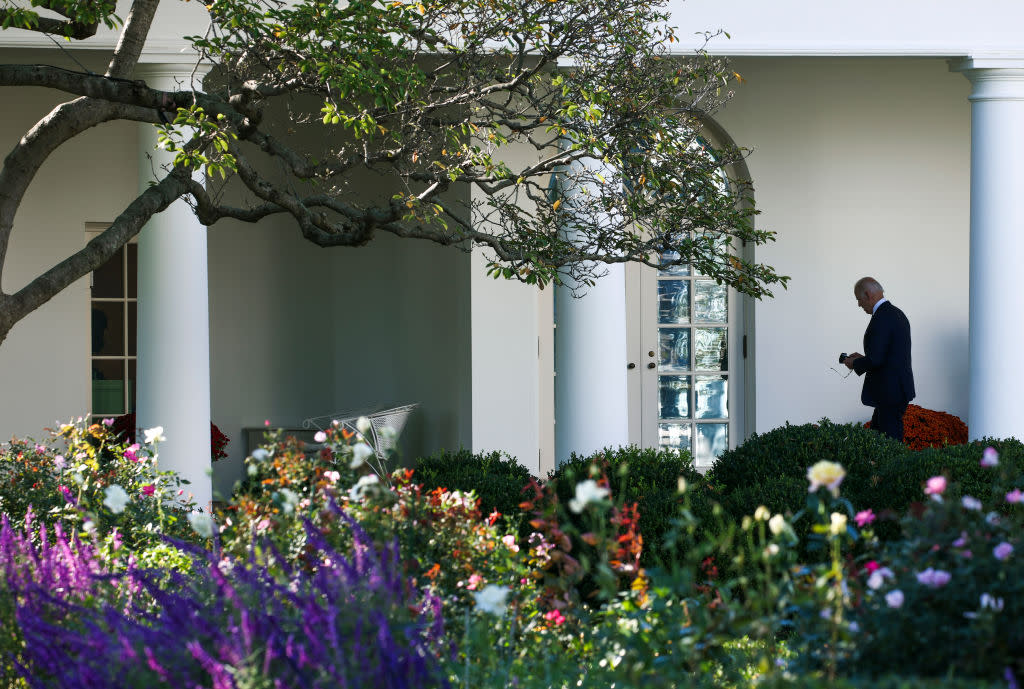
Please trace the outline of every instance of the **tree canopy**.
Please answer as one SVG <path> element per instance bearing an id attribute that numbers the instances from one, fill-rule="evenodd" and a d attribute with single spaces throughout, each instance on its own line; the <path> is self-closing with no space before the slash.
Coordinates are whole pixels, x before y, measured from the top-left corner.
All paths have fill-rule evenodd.
<path id="1" fill-rule="evenodd" d="M 0 342 L 18 320 L 106 261 L 153 216 L 181 197 L 207 226 L 227 217 L 251 223 L 280 213 L 290 215 L 305 238 L 321 246 L 361 246 L 381 231 L 464 248 L 485 247 L 493 275 L 544 286 L 555 281 L 577 289 L 593 283 L 609 264 L 631 261 L 659 267 L 691 262 L 706 275 L 759 299 L 788 278 L 727 248 L 770 241 L 774 234 L 754 227 L 749 182 L 728 176 L 745 151 L 711 144 L 702 134 L 706 120 L 729 96 L 733 75 L 725 61 L 699 49 L 681 57 L 663 2 L 647 0 L 360 0 L 338 1 L 210 0 L 204 33 L 190 37 L 197 63 L 213 68 L 200 90 L 162 91 L 132 78 L 160 0 L 134 0 L 123 22 L 111 0 L 33 0 L 30 7 L 0 0 L 4 29 L 43 32 L 87 43 L 100 24 L 121 29 L 105 75 L 38 65 L 0 64 L 0 86 L 42 86 L 73 96 L 41 119 L 11 151 L 0 170 L 0 277 L 17 209 L 36 171 L 57 147 L 100 122 L 129 119 L 163 128 L 161 146 L 176 153 L 174 165 L 158 171 L 158 180 L 129 204 L 104 233 L 12 295 L 0 293 Z M 357 180 L 382 177 L 394 188 L 381 198 L 368 196 Z M 290 135 L 297 130 L 318 132 L 315 151 Z M 195 169 L 206 171 L 207 184 L 194 181 Z"/>

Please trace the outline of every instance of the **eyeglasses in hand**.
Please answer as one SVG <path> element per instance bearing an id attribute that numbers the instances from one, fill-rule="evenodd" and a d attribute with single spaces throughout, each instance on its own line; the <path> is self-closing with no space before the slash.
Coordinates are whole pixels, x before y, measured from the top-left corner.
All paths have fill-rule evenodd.
<path id="1" fill-rule="evenodd" d="M 853 369 L 848 369 L 845 375 L 843 374 L 834 367 L 831 366 L 828 368 L 844 379 L 849 377 L 853 373 Z"/>

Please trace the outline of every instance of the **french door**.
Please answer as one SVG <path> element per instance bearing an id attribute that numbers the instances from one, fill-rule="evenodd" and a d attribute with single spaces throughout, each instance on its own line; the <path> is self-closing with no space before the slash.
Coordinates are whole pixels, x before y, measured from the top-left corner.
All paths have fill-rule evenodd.
<path id="1" fill-rule="evenodd" d="M 699 469 L 707 469 L 721 453 L 739 440 L 743 404 L 742 339 L 739 333 L 739 301 L 729 288 L 701 275 L 690 265 L 660 271 L 637 265 L 627 277 L 627 301 L 630 305 L 628 367 L 631 441 L 643 447 L 690 451 Z"/>

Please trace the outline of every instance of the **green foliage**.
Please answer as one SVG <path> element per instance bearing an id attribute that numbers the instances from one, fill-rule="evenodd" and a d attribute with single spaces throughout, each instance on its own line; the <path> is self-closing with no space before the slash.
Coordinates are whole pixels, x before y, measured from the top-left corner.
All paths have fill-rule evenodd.
<path id="1" fill-rule="evenodd" d="M 859 673 L 900 673 L 938 677 L 950 675 L 997 680 L 1008 670 L 1020 678 L 1024 672 L 1024 629 L 1019 622 L 1024 611 L 1024 559 L 1021 554 L 1024 525 L 1024 477 L 1016 463 L 1003 455 L 997 467 L 972 466 L 963 483 L 938 479 L 927 483 L 932 495 L 903 519 L 904 539 L 881 543 L 878 549 L 864 557 L 870 559 L 862 578 L 863 602 L 856 610 L 863 634 L 850 664 Z M 926 498 L 919 486 L 917 499 Z M 875 580 L 867 578 L 873 569 Z"/>
<path id="2" fill-rule="evenodd" d="M 601 452 L 585 457 L 574 454 L 549 475 L 548 480 L 554 483 L 559 501 L 565 504 L 573 497 L 576 483 L 597 474 L 606 476 L 611 494 L 624 505 L 637 504 L 639 515 L 639 531 L 643 537 L 644 549 L 641 561 L 646 565 L 666 556 L 664 539 L 677 515 L 682 500 L 678 489 L 680 477 L 693 486 L 703 479 L 694 467 L 689 454 L 629 446 L 615 449 L 607 448 Z"/>
<path id="3" fill-rule="evenodd" d="M 248 479 L 221 513 L 220 571 L 228 572 L 243 560 L 300 589 L 321 571 L 324 550 L 298 532 L 308 522 L 337 552 L 352 552 L 352 526 L 326 506 L 334 500 L 376 544 L 399 544 L 395 563 L 408 590 L 435 594 L 448 631 L 441 657 L 453 687 L 644 687 L 650 689 L 746 689 L 751 686 L 802 689 L 920 689 L 992 686 L 1005 674 L 1024 676 L 1024 557 L 1024 444 L 1004 440 L 899 455 L 878 433 L 823 422 L 819 427 L 790 427 L 762 436 L 797 456 L 788 466 L 778 457 L 773 470 L 790 472 L 774 481 L 752 459 L 767 450 L 747 447 L 748 469 L 728 463 L 706 484 L 686 457 L 630 447 L 570 459 L 542 485 L 529 482 L 530 538 L 517 539 L 504 522 L 481 510 L 472 484 L 479 481 L 497 496 L 528 474 L 505 454 L 439 453 L 423 460 L 423 474 L 467 481 L 455 490 L 420 486 L 411 468 L 384 475 L 368 462 L 372 453 L 358 434 L 332 426 L 317 453 L 273 432 L 247 462 Z M 133 562 L 170 587 L 192 558 L 159 538 L 160 529 L 140 527 L 148 509 L 159 509 L 131 493 L 123 511 L 105 504 L 111 479 L 135 487 L 158 448 L 126 448 L 113 441 L 104 426 L 67 426 L 54 438 L 78 464 L 57 461 L 55 447 L 15 441 L 0 456 L 0 499 L 5 510 L 45 501 L 64 472 L 78 471 L 75 517 L 61 504 L 50 505 L 47 516 L 93 531 L 98 563 Z M 854 514 L 867 506 L 882 510 L 883 501 L 910 506 L 892 540 L 876 539 L 878 522 L 854 528 Z M 0 595 L 1 645 L 16 658 L 21 641 L 12 597 Z M 118 604 L 117 579 L 106 578 L 87 604 Z M 926 570 L 949 572 L 949 582 L 932 587 L 919 578 Z M 639 533 L 645 529 L 646 545 L 658 558 L 640 567 Z M 715 500 L 751 503 L 751 514 L 733 514 Z M 925 497 L 921 484 L 944 473 L 949 485 L 928 484 L 941 500 Z M 851 496 L 873 487 L 877 501 L 866 505 Z M 813 476 L 823 487 L 809 493 L 808 466 Z M 998 465 L 984 449 L 990 444 L 1000 449 Z M 835 485 L 840 469 L 821 460 L 843 464 L 846 479 Z M 724 476 L 750 484 L 730 490 Z M 890 601 L 898 588 L 903 596 L 899 606 Z M 886 461 L 866 459 L 872 448 Z M 820 547 L 808 560 L 809 541 Z M 789 509 L 760 507 L 776 501 Z"/>
<path id="4" fill-rule="evenodd" d="M 192 542 L 200 540 L 187 518 L 195 507 L 186 482 L 176 474 L 157 470 L 158 443 L 129 445 L 113 436 L 106 424 L 81 425 L 68 423 L 52 433 L 46 444 L 14 439 L 0 448 L 0 509 L 14 522 L 21 522 L 30 508 L 44 524 L 63 522 L 69 531 L 83 530 L 102 537 L 110 536 L 116 529 L 123 544 L 134 549 L 158 545 L 165 535 Z"/>
<path id="5" fill-rule="evenodd" d="M 986 447 L 992 447 L 999 452 L 1001 463 L 1019 472 L 1024 472 L 1024 444 L 1014 439 L 1002 440 L 984 439 L 961 445 L 925 449 L 910 455 L 902 461 L 887 463 L 881 467 L 870 504 L 877 511 L 888 509 L 900 516 L 911 503 L 922 500 L 921 489 L 927 479 L 937 475 L 944 475 L 958 483 L 963 494 L 983 498 L 989 497 L 992 489 L 991 472 L 980 464 Z"/>
<path id="6" fill-rule="evenodd" d="M 722 454 L 706 475 L 710 495 L 719 501 L 728 513 L 737 519 L 763 505 L 773 512 L 793 514 L 803 508 L 807 493 L 807 472 L 809 467 L 822 460 L 837 462 L 846 469 L 846 477 L 842 484 L 843 494 L 858 509 L 891 507 L 879 495 L 882 469 L 910 461 L 913 455 L 900 443 L 857 424 L 842 425 L 823 419 L 818 424 L 786 425 L 762 434 L 755 434 L 741 445 Z M 797 523 L 798 534 L 806 536 L 807 526 Z"/>
<path id="7" fill-rule="evenodd" d="M 591 262 L 630 260 L 656 265 L 696 264 L 703 274 L 758 298 L 789 279 L 766 266 L 727 256 L 732 239 L 758 244 L 773 240 L 773 233 L 755 228 L 748 180 L 730 179 L 731 193 L 723 193 L 723 177 L 746 152 L 732 147 L 714 148 L 700 137 L 702 115 L 730 97 L 728 86 L 735 76 L 724 61 L 701 50 L 683 59 L 675 49 L 676 29 L 666 24 L 669 14 L 665 1 L 633 0 L 535 2 L 459 0 L 440 2 L 360 0 L 337 4 L 311 0 L 269 6 L 257 0 L 217 0 L 208 4 L 213 30 L 189 39 L 205 58 L 222 67 L 223 87 L 203 95 L 209 111 L 227 115 L 218 133 L 178 158 L 198 165 L 219 140 L 230 146 L 232 156 L 251 157 L 240 142 L 251 141 L 260 152 L 278 158 L 299 183 L 286 185 L 287 203 L 272 195 L 250 161 L 232 158 L 214 166 L 218 173 L 236 169 L 243 184 L 261 198 L 284 206 L 306 227 L 312 223 L 335 244 L 361 245 L 375 228 L 452 245 L 469 240 L 495 249 L 488 274 L 542 286 L 570 277 L 589 285 L 602 271 Z M 281 137 L 266 138 L 259 120 L 264 108 L 276 98 L 289 99 L 296 126 L 311 130 L 324 147 L 303 152 Z M 396 181 L 389 199 L 376 205 L 346 181 L 369 173 Z M 480 194 L 469 204 L 445 192 L 454 184 L 473 186 Z M 308 198 L 292 197 L 307 181 L 320 188 Z M 561 198 L 548 199 L 552 173 L 560 179 Z M 524 164 L 516 152 L 525 144 L 538 155 Z M 312 109 L 295 109 L 296 95 L 308 96 Z M 179 116 L 180 123 L 201 128 L 203 118 Z M 343 216 L 336 222 L 318 212 L 324 208 Z M 574 238 L 556 230 L 571 220 Z"/>
<path id="8" fill-rule="evenodd" d="M 894 675 L 879 677 L 849 678 L 841 677 L 831 678 L 816 676 L 794 676 L 774 675 L 756 685 L 764 689 L 1007 689 L 1006 682 L 989 682 L 972 678 L 953 677 L 949 678 L 909 677 Z"/>
<path id="9" fill-rule="evenodd" d="M 169 123 L 159 127 L 158 146 L 175 154 L 174 164 L 194 170 L 204 169 L 207 177 L 212 178 L 216 175 L 224 179 L 229 172 L 237 171 L 237 161 L 235 155 L 229 151 L 238 137 L 237 133 L 226 128 L 227 122 L 225 116 L 222 112 L 211 118 L 199 105 L 192 104 L 187 108 L 179 108 L 173 120 Z"/>
<path id="10" fill-rule="evenodd" d="M 799 567 L 793 529 L 782 518 L 769 520 L 764 511 L 739 523 L 724 518 L 704 525 L 694 515 L 688 489 L 677 495 L 677 515 L 665 540 L 696 542 L 695 533 L 704 534 L 697 547 L 669 550 L 667 559 L 655 567 L 641 569 L 628 587 L 600 572 L 614 563 L 601 555 L 624 536 L 609 526 L 608 513 L 614 513 L 621 500 L 609 493 L 578 491 L 570 503 L 548 502 L 541 528 L 563 544 L 552 549 L 563 563 L 579 550 L 564 541 L 587 540 L 595 556 L 577 558 L 581 573 L 562 567 L 562 576 L 590 579 L 598 589 L 585 601 L 547 599 L 555 608 L 543 617 L 544 622 L 512 618 L 521 594 L 513 588 L 505 620 L 476 619 L 462 649 L 465 674 L 452 675 L 461 686 L 578 687 L 747 687 L 774 674 L 797 672 L 834 673 L 838 662 L 853 636 L 845 614 L 849 603 L 840 546 L 857 536 L 853 531 L 831 528 L 833 503 L 824 495 L 808 517 L 829 545 L 829 561 L 811 568 Z M 727 558 L 749 563 L 743 575 L 729 575 L 706 563 Z M 788 646 L 780 644 L 780 634 L 790 630 Z"/>
<path id="11" fill-rule="evenodd" d="M 332 501 L 357 521 L 375 543 L 385 547 L 397 540 L 403 556 L 403 572 L 418 586 L 438 592 L 447 609 L 461 611 L 471 600 L 471 594 L 489 584 L 517 582 L 525 576 L 521 566 L 524 558 L 514 537 L 506 533 L 504 521 L 483 517 L 475 494 L 468 484 L 455 491 L 442 487 L 420 488 L 410 468 L 387 474 L 370 464 L 370 450 L 359 433 L 333 425 L 324 432 L 323 448 L 311 453 L 301 441 L 277 432 L 268 432 L 264 444 L 246 459 L 247 480 L 238 485 L 231 499 L 221 510 L 221 541 L 226 553 L 239 559 L 252 557 L 273 571 L 284 572 L 295 566 L 314 573 L 320 564 L 310 556 L 306 523 L 314 525 L 329 543 L 344 551 L 352 544 L 352 532 L 329 506 Z M 481 458 L 486 466 L 502 466 L 514 474 L 508 458 L 496 453 Z M 440 467 L 451 466 L 440 452 Z M 484 475 L 478 471 L 470 476 L 478 479 Z"/>
<path id="12" fill-rule="evenodd" d="M 108 0 L 33 0 L 29 3 L 31 7 L 43 7 L 58 12 L 64 19 L 59 20 L 53 19 L 51 14 L 41 14 L 9 0 L 1 0 L 0 5 L 0 28 L 7 30 L 14 28 L 40 31 L 80 39 L 93 35 L 97 26 L 101 23 L 111 30 L 124 23 L 116 13 L 116 2 Z"/>
<path id="13" fill-rule="evenodd" d="M 474 453 L 463 448 L 457 451 L 441 450 L 429 456 L 418 459 L 414 467 L 414 481 L 427 490 L 438 488 L 463 491 L 473 491 L 479 501 L 479 510 L 486 515 L 496 511 L 511 519 L 511 523 L 518 523 L 522 514 L 520 504 L 530 496 L 524 492 L 532 477 L 529 470 L 512 457 L 502 452 Z"/>
<path id="14" fill-rule="evenodd" d="M 721 503 L 728 513 L 737 519 L 763 505 L 773 512 L 794 514 L 803 507 L 806 497 L 807 469 L 819 460 L 837 461 L 848 472 L 842 484 L 843 494 L 857 510 L 871 509 L 880 519 L 875 528 L 875 534 L 885 540 L 897 539 L 901 534 L 899 519 L 911 504 L 922 499 L 921 488 L 927 478 L 941 473 L 961 483 L 967 495 L 992 489 L 979 462 L 986 447 L 993 446 L 1003 455 L 1003 462 L 1024 471 L 1024 444 L 1014 440 L 983 440 L 961 445 L 911 451 L 899 443 L 857 424 L 839 425 L 824 419 L 818 424 L 786 425 L 762 434 L 755 434 L 740 446 L 724 453 L 706 475 L 708 497 Z M 797 523 L 798 534 L 806 535 L 806 529 Z"/>
<path id="15" fill-rule="evenodd" d="M 307 520 L 324 529 L 337 521 L 327 506 L 329 501 L 341 501 L 348 486 L 354 484 L 358 475 L 350 466 L 353 458 L 353 446 L 348 443 L 350 432 L 330 427 L 326 447 L 315 452 L 307 451 L 306 444 L 292 436 L 285 436 L 279 431 L 269 431 L 262 445 L 245 460 L 245 478 L 237 484 L 228 503 L 220 508 L 218 518 L 222 526 L 220 539 L 225 551 L 237 557 L 247 557 L 254 544 L 265 549 L 255 555 L 270 567 L 297 562 L 306 548 L 306 532 L 303 521 Z"/>

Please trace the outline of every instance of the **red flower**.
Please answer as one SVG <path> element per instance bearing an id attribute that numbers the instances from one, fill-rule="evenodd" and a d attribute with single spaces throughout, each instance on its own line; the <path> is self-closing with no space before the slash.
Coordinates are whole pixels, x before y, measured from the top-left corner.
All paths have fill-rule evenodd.
<path id="1" fill-rule="evenodd" d="M 121 435 L 124 441 L 128 443 L 134 443 L 137 425 L 135 412 L 116 417 L 111 426 L 111 430 L 115 436 Z M 215 461 L 227 457 L 225 449 L 230 440 L 216 425 L 211 422 L 211 460 Z"/>
<path id="2" fill-rule="evenodd" d="M 919 450 L 929 447 L 943 447 L 949 445 L 965 444 L 968 439 L 968 427 L 960 418 L 948 413 L 929 410 L 910 403 L 904 415 L 904 442 L 911 450 Z M 864 426 L 870 429 L 870 421 Z"/>

